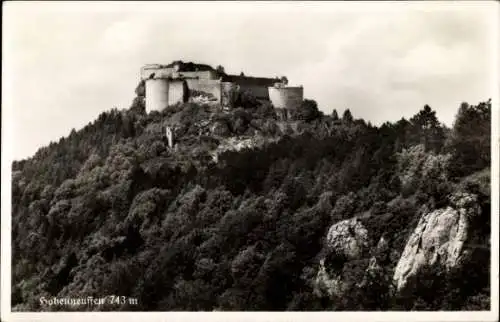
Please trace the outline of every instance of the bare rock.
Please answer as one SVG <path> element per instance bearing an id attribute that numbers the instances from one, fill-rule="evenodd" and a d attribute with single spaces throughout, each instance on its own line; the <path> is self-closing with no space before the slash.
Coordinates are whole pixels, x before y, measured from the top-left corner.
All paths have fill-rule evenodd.
<path id="1" fill-rule="evenodd" d="M 461 264 L 468 254 L 464 250 L 464 245 L 470 234 L 470 219 L 480 213 L 480 209 L 477 203 L 477 196 L 465 193 L 451 195 L 450 202 L 453 207 L 449 206 L 446 208 L 436 210 L 421 217 L 417 226 L 407 242 L 404 250 L 395 269 L 393 279 L 396 283 L 398 291 L 404 288 L 409 277 L 413 276 L 418 273 L 421 268 L 425 266 L 439 264 L 448 269 L 454 268 Z"/>
<path id="2" fill-rule="evenodd" d="M 359 219 L 355 218 L 341 221 L 330 227 L 327 237 L 327 247 L 335 252 L 335 253 L 343 255 L 347 260 L 358 259 L 362 257 L 364 253 L 369 250 L 369 241 L 368 232 Z"/>
<path id="3" fill-rule="evenodd" d="M 318 272 L 314 281 L 315 289 L 315 294 L 326 294 L 330 296 L 340 296 L 352 286 L 345 282 L 345 271 L 343 268 L 344 263 L 351 261 L 355 261 L 362 258 L 368 253 L 370 245 L 367 229 L 362 224 L 358 218 L 353 218 L 347 220 L 341 221 L 331 226 L 327 236 L 325 257 L 320 260 Z"/>
<path id="4" fill-rule="evenodd" d="M 328 272 L 328 271 L 325 265 L 325 261 L 323 258 L 320 262 L 318 272 L 314 281 L 314 293 L 318 296 L 326 295 L 330 296 L 334 296 L 342 293 L 347 289 L 346 285 L 342 281 L 342 276 L 341 272 Z"/>

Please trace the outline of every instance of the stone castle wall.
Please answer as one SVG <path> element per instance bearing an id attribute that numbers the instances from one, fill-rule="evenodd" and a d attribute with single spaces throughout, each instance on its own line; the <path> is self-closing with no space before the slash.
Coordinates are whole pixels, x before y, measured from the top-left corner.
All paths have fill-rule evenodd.
<path id="1" fill-rule="evenodd" d="M 146 88 L 146 109 L 148 112 L 152 110 L 161 110 L 170 105 L 185 102 L 197 92 L 208 94 L 210 100 L 221 103 L 225 107 L 231 106 L 234 101 L 237 97 L 239 92 L 249 92 L 259 99 L 264 100 L 270 100 L 274 107 L 280 109 L 293 109 L 300 108 L 303 101 L 303 87 L 290 87 L 278 84 L 275 86 L 272 84 L 279 83 L 279 79 L 228 75 L 223 75 L 219 79 L 215 70 L 183 71 L 176 71 L 177 69 L 163 65 L 154 64 L 152 65 L 147 65 L 141 68 L 141 79 L 145 80 Z M 154 74 L 153 79 L 149 78 Z"/>
<path id="2" fill-rule="evenodd" d="M 191 72 L 187 71 L 185 72 L 183 71 L 177 72 L 171 67 L 157 67 L 160 65 L 151 65 L 142 67 L 140 76 L 142 80 L 148 79 L 152 73 L 155 78 L 166 78 L 170 77 L 175 78 L 198 78 L 201 80 L 208 80 L 212 79 L 212 80 L 217 78 L 216 71 L 195 71 Z"/>
<path id="3" fill-rule="evenodd" d="M 142 68 L 140 74 L 141 80 L 144 80 L 149 78 L 151 74 L 152 74 L 156 75 L 153 77 L 158 78 L 165 78 L 170 77 L 174 70 L 173 68 L 161 67 L 155 67 L 155 65 L 150 65 L 152 66 L 146 66 Z"/>
<path id="4" fill-rule="evenodd" d="M 216 79 L 216 75 L 215 71 L 202 71 L 186 72 L 180 71 L 182 72 L 178 72 L 174 73 L 175 76 L 189 78 L 198 78 L 201 80 L 212 80 Z"/>
<path id="5" fill-rule="evenodd" d="M 246 84 L 240 84 L 239 87 L 241 91 L 246 91 L 250 92 L 256 97 L 260 99 L 268 100 L 269 98 L 269 94 L 268 87 L 264 85 Z"/>
<path id="6" fill-rule="evenodd" d="M 303 101 L 303 87 L 268 87 L 269 96 L 270 100 L 274 107 L 277 108 L 295 109 L 300 108 Z"/>
<path id="7" fill-rule="evenodd" d="M 168 96 L 169 92 L 169 80 L 162 78 L 158 79 L 147 79 L 145 82 L 146 111 L 149 112 L 154 110 L 161 111 L 169 105 L 169 100 Z"/>
<path id="8" fill-rule="evenodd" d="M 182 80 L 169 80 L 168 84 L 168 99 L 169 105 L 174 105 L 178 103 L 182 103 L 187 101 L 188 95 L 188 90 L 186 82 Z"/>

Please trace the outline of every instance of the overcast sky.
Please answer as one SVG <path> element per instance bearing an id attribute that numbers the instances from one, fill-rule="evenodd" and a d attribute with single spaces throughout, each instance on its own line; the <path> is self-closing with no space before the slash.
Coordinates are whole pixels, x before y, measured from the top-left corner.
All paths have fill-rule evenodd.
<path id="1" fill-rule="evenodd" d="M 150 3 L 146 4 L 110 2 L 102 3 L 28 3 L 16 2 L 4 3 L 4 49 L 3 62 L 7 68 L 3 76 L 8 86 L 3 88 L 12 100 L 3 101 L 2 108 L 10 111 L 9 117 L 14 141 L 13 155 L 16 159 L 31 156 L 38 148 L 69 134 L 72 128 L 79 129 L 97 117 L 100 113 L 113 107 L 128 108 L 134 96 L 141 66 L 147 63 L 169 63 L 175 59 L 225 66 L 226 72 L 258 76 L 287 76 L 291 85 L 303 84 L 306 97 L 317 101 L 320 109 L 329 114 L 335 108 L 340 114 L 348 107 L 356 118 L 361 117 L 376 124 L 412 116 L 427 103 L 435 109 L 440 120 L 450 126 L 461 101 L 473 104 L 493 96 L 494 21 L 498 8 L 493 1 L 470 3 L 461 2 L 343 3 L 268 3 L 262 2 L 248 3 L 219 2 L 215 3 Z"/>

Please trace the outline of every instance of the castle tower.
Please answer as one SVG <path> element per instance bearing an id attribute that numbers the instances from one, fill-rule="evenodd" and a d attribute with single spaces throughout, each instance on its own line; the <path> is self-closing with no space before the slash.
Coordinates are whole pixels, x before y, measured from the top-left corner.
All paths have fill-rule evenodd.
<path id="1" fill-rule="evenodd" d="M 145 90 L 146 112 L 148 113 L 155 110 L 160 111 L 167 107 L 169 102 L 168 101 L 169 83 L 168 79 L 164 78 L 154 78 L 145 80 Z"/>

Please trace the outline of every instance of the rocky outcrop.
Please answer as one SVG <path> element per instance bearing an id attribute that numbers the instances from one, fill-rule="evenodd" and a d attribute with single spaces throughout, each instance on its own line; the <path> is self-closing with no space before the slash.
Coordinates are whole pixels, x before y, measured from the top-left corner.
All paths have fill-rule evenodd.
<path id="1" fill-rule="evenodd" d="M 358 260 L 364 257 L 369 251 L 370 242 L 367 230 L 358 218 L 349 219 L 341 221 L 331 226 L 327 235 L 325 249 L 325 256 L 320 261 L 317 275 L 314 282 L 316 294 L 327 294 L 330 296 L 340 295 L 350 287 L 342 280 L 344 279 L 342 269 L 345 262 Z"/>
<path id="2" fill-rule="evenodd" d="M 330 296 L 341 294 L 346 290 L 346 285 L 342 281 L 342 276 L 341 272 L 328 272 L 325 266 L 325 260 L 321 259 L 319 265 L 318 272 L 314 281 L 314 291 L 317 296 L 322 296 L 320 295 L 326 294 Z"/>
<path id="3" fill-rule="evenodd" d="M 361 258 L 363 254 L 369 249 L 369 239 L 367 230 L 358 218 L 354 218 L 342 221 L 341 221 L 331 226 L 327 235 L 327 248 L 331 251 L 343 256 L 348 260 Z"/>
<path id="4" fill-rule="evenodd" d="M 278 138 L 268 138 L 261 136 L 256 136 L 252 137 L 232 137 L 221 139 L 220 143 L 216 149 L 210 152 L 211 156 L 216 163 L 219 155 L 224 152 L 229 151 L 240 151 L 244 149 L 248 149 L 259 148 L 267 144 L 278 141 Z"/>
<path id="5" fill-rule="evenodd" d="M 398 290 L 403 289 L 407 282 L 408 278 L 418 273 L 420 269 L 426 266 L 433 266 L 439 264 L 448 269 L 456 267 L 467 258 L 468 254 L 464 248 L 464 244 L 470 236 L 470 225 L 471 219 L 480 213 L 476 195 L 463 193 L 458 193 L 451 196 L 450 201 L 451 205 L 446 208 L 436 210 L 421 217 L 416 228 L 409 238 L 403 252 L 395 269 L 393 279 L 396 284 Z"/>

